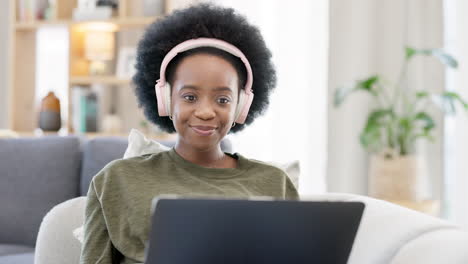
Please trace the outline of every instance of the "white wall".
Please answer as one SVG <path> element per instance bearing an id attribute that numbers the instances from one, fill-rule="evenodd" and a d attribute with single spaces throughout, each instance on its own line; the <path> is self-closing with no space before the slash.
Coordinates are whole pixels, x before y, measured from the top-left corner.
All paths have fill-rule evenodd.
<path id="1" fill-rule="evenodd" d="M 8 62 L 7 58 L 8 52 L 8 39 L 9 15 L 9 1 L 0 1 L 0 128 L 6 128 L 7 124 L 7 106 L 8 108 L 7 99 L 7 94 L 8 90 L 7 83 L 8 82 L 7 77 L 8 77 L 7 72 Z"/>

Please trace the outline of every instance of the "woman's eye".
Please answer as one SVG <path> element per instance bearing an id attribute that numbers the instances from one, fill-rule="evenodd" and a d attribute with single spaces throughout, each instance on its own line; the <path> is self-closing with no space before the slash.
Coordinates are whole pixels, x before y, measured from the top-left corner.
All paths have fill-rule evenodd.
<path id="1" fill-rule="evenodd" d="M 192 102 L 196 100 L 194 99 L 196 99 L 194 95 L 184 95 L 183 98 L 188 101 Z"/>
<path id="2" fill-rule="evenodd" d="M 227 98 L 221 97 L 223 98 L 219 98 L 218 101 L 218 103 L 222 104 L 226 104 L 230 102 L 231 101 Z"/>

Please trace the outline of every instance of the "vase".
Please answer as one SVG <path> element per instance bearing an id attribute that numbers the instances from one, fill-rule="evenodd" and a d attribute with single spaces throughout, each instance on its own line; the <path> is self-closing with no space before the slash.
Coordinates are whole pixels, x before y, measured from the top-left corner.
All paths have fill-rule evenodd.
<path id="1" fill-rule="evenodd" d="M 54 131 L 54 132 L 58 131 L 61 127 L 60 101 L 53 92 L 49 92 L 46 97 L 42 99 L 40 108 L 39 117 L 39 128 L 45 131 Z"/>
<path id="2" fill-rule="evenodd" d="M 428 170 L 426 160 L 421 155 L 395 155 L 389 158 L 382 155 L 372 155 L 369 167 L 369 183 L 368 187 L 369 195 L 376 198 L 391 201 L 423 201 L 429 198 Z"/>

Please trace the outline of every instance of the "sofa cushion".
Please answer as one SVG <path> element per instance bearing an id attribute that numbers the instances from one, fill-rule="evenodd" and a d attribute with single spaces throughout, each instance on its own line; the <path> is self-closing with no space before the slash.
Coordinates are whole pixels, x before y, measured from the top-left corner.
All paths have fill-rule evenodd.
<path id="1" fill-rule="evenodd" d="M 0 243 L 10 243 L 34 246 L 40 223 L 45 214 L 54 206 L 78 195 L 79 175 L 81 156 L 78 138 L 74 137 L 54 137 L 7 139 L 0 139 L 0 206 L 1 210 L 0 219 Z"/>
<path id="2" fill-rule="evenodd" d="M 18 254 L 14 255 L 0 256 L 0 263 L 3 264 L 33 264 L 34 262 L 34 252 L 30 252 L 32 253 L 26 253 Z"/>
<path id="3" fill-rule="evenodd" d="M 0 244 L 0 256 L 8 255 L 25 253 L 29 253 L 34 252 L 34 248 L 29 246 L 20 245 L 12 244 Z"/>
<path id="4" fill-rule="evenodd" d="M 99 172 L 106 164 L 113 160 L 117 159 L 122 158 L 123 155 L 127 146 L 127 139 L 122 137 L 104 137 L 102 138 L 98 138 L 92 139 L 86 142 L 83 147 L 83 160 L 81 172 L 80 195 L 86 196 L 89 186 L 89 184 L 93 176 Z"/>

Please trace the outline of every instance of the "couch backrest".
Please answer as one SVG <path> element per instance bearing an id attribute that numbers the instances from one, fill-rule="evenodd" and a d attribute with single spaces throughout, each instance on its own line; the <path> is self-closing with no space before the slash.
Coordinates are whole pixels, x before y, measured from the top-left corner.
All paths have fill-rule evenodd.
<path id="1" fill-rule="evenodd" d="M 80 193 L 81 196 L 86 196 L 87 194 L 90 182 L 95 175 L 110 162 L 117 159 L 121 159 L 123 157 L 129 141 L 125 138 L 119 137 L 103 137 L 92 139 L 86 142 L 83 147 L 83 159 L 81 172 Z M 161 141 L 160 143 L 170 147 L 174 145 L 174 141 Z"/>
<path id="2" fill-rule="evenodd" d="M 75 137 L 61 137 L 52 136 L 39 138 L 0 139 L 0 243 L 13 243 L 34 246 L 40 224 L 45 214 L 54 206 L 78 195 L 79 189 L 81 156 L 79 139 Z"/>

